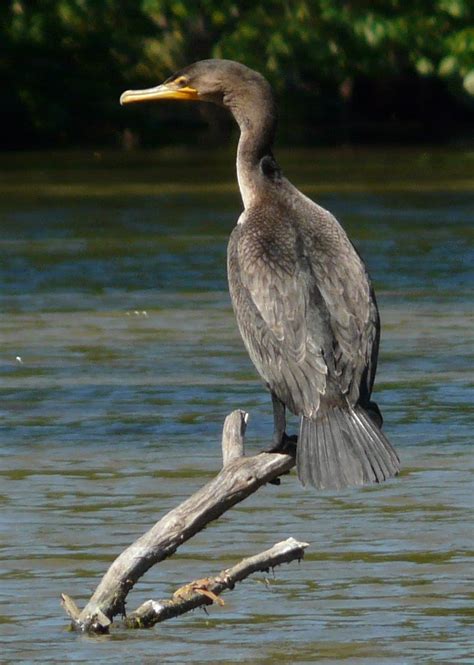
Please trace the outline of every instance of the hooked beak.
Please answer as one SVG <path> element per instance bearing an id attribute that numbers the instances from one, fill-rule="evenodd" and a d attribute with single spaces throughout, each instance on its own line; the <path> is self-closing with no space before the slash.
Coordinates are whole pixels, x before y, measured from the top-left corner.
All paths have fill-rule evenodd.
<path id="1" fill-rule="evenodd" d="M 199 100 L 199 94 L 197 90 L 189 86 L 178 88 L 168 84 L 163 84 L 155 87 L 142 90 L 128 90 L 123 93 L 120 98 L 120 104 L 122 105 L 146 101 L 152 101 L 166 99 L 191 100 Z"/>

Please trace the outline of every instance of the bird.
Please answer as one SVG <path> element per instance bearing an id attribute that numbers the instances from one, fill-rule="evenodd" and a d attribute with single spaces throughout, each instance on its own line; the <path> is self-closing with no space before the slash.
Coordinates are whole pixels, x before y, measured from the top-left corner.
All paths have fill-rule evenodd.
<path id="1" fill-rule="evenodd" d="M 222 59 L 209 59 L 196 62 L 178 71 L 156 87 L 125 91 L 119 100 L 122 105 L 149 101 L 178 100 L 211 102 L 229 110 L 240 129 L 236 162 L 237 177 L 243 208 L 228 243 L 227 262 L 229 290 L 239 330 L 248 353 L 271 395 L 274 424 L 271 451 L 285 451 L 296 440 L 296 467 L 300 483 L 320 490 L 342 488 L 381 482 L 400 473 L 400 460 L 381 428 L 381 411 L 371 397 L 376 370 L 380 332 L 380 320 L 374 291 L 364 262 L 335 216 L 299 191 L 284 175 L 273 153 L 277 122 L 277 106 L 271 86 L 263 75 L 238 62 Z M 301 418 L 298 437 L 291 437 L 286 434 L 286 409 Z"/>

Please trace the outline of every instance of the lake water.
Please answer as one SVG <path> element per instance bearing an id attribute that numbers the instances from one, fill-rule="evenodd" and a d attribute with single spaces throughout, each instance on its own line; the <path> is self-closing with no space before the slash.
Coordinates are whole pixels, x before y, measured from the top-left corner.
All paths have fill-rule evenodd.
<path id="1" fill-rule="evenodd" d="M 224 596 L 225 606 L 195 612 L 144 631 L 113 630 L 111 637 L 92 638 L 71 632 L 58 599 L 65 591 L 82 607 L 114 557 L 160 517 L 212 477 L 219 470 L 221 429 L 226 414 L 238 407 L 250 412 L 246 450 L 255 452 L 268 444 L 272 426 L 270 399 L 258 379 L 239 338 L 228 298 L 225 271 L 226 241 L 240 211 L 231 153 L 169 151 L 123 154 L 0 155 L 0 230 L 2 301 L 0 374 L 1 388 L 1 576 L 0 634 L 2 663 L 277 663 L 352 663 L 359 665 L 474 663 L 473 411 L 472 239 L 474 151 L 423 150 L 327 150 L 280 154 L 283 168 L 292 181 L 338 216 L 363 254 L 376 286 L 383 328 L 376 396 L 385 417 L 385 430 L 402 458 L 402 476 L 378 487 L 323 493 L 301 489 L 293 472 L 278 486 L 266 486 L 180 548 L 174 557 L 152 568 L 127 598 L 130 610 L 147 598 L 164 599 L 183 583 L 214 573 L 289 536 L 310 542 L 304 561 L 277 568 L 274 576 L 255 575 Z"/>

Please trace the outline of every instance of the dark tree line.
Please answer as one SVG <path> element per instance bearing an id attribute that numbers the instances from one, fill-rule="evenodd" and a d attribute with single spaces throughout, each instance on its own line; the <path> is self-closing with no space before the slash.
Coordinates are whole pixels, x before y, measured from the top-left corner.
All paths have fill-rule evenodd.
<path id="1" fill-rule="evenodd" d="M 125 88 L 155 85 L 181 66 L 201 58 L 224 57 L 239 60 L 265 73 L 276 89 L 283 107 L 283 135 L 291 142 L 410 139 L 427 140 L 448 138 L 467 131 L 474 107 L 474 3 L 470 0 L 260 0 L 205 0 L 4 0 L 0 5 L 0 75 L 2 83 L 2 147 L 24 147 L 116 144 L 127 126 L 148 145 L 166 142 L 178 114 L 183 136 L 195 136 L 196 113 L 165 106 L 156 113 L 121 110 L 116 99 Z M 200 123 L 204 129 L 210 112 L 203 111 Z"/>

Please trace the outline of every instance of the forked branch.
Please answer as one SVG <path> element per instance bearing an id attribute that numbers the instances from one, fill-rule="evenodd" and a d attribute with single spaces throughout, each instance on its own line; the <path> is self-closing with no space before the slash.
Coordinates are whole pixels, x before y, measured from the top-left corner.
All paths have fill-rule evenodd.
<path id="1" fill-rule="evenodd" d="M 275 453 L 263 453 L 250 457 L 243 456 L 243 445 L 247 416 L 243 411 L 235 411 L 226 418 L 223 435 L 223 448 L 224 466 L 217 476 L 180 505 L 165 516 L 117 557 L 108 570 L 84 609 L 80 611 L 69 596 L 63 595 L 63 604 L 75 627 L 87 632 L 106 632 L 113 618 L 118 614 L 125 615 L 125 599 L 136 582 L 150 567 L 172 555 L 179 546 L 233 506 L 243 500 L 263 485 L 273 481 L 290 470 L 295 464 L 294 450 L 290 449 L 287 454 Z"/>

